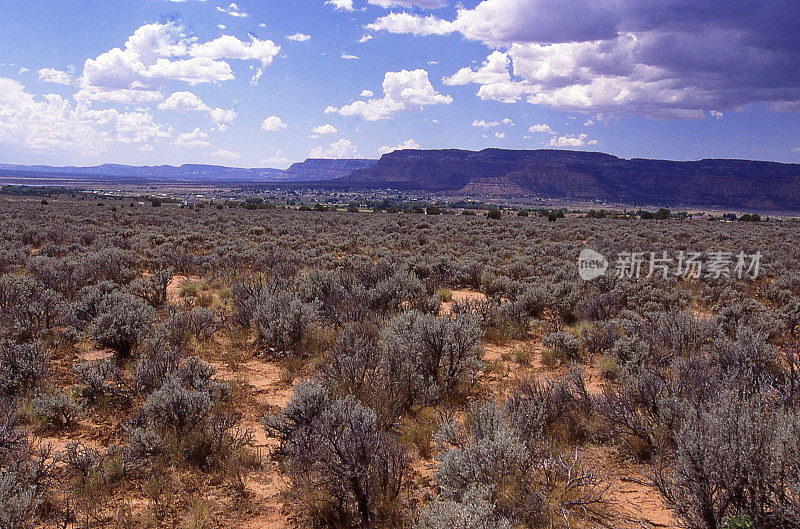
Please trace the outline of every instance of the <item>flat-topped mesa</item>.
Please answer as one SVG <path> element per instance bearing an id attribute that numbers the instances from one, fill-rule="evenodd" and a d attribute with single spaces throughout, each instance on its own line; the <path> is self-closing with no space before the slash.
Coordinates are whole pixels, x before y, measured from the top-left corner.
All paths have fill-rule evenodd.
<path id="1" fill-rule="evenodd" d="M 772 162 L 722 159 L 718 160 L 680 161 L 637 159 L 624 159 L 603 153 L 559 150 L 513 150 L 489 149 L 477 151 L 453 150 L 401 150 L 384 155 L 374 166 L 356 171 L 335 183 L 366 188 L 384 188 L 469 194 L 494 194 L 500 196 L 531 194 L 542 197 L 582 200 L 598 200 L 634 204 L 690 205 L 746 208 L 764 210 L 800 210 L 800 164 L 785 164 Z"/>

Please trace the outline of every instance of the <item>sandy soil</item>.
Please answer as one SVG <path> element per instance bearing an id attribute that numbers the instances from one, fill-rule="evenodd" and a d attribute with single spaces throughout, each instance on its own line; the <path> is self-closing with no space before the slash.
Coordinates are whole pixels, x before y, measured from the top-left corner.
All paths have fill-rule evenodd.
<path id="1" fill-rule="evenodd" d="M 250 512 L 254 515 L 244 520 L 241 527 L 254 529 L 258 528 L 271 529 L 288 528 L 290 524 L 282 512 L 282 491 L 286 489 L 277 464 L 268 457 L 277 444 L 275 440 L 267 438 L 261 423 L 262 416 L 269 411 L 276 411 L 282 408 L 291 400 L 295 384 L 289 385 L 281 380 L 282 367 L 276 362 L 256 358 L 237 364 L 235 371 L 220 363 L 214 363 L 218 370 L 217 376 L 221 379 L 242 383 L 248 390 L 251 405 L 246 408 L 242 425 L 253 434 L 254 448 L 261 457 L 263 468 L 248 475 L 246 484 L 248 492 L 252 494 Z"/>
<path id="2" fill-rule="evenodd" d="M 186 298 L 180 298 L 180 291 L 181 285 L 185 282 L 198 282 L 202 279 L 198 276 L 175 275 L 171 280 L 167 286 L 167 301 L 173 303 L 178 304 Z"/>
<path id="3" fill-rule="evenodd" d="M 451 312 L 453 304 L 457 302 L 462 303 L 468 301 L 484 301 L 487 299 L 486 295 L 481 292 L 468 290 L 454 290 L 452 293 L 452 301 L 442 303 L 440 309 L 440 315 L 448 314 Z"/>

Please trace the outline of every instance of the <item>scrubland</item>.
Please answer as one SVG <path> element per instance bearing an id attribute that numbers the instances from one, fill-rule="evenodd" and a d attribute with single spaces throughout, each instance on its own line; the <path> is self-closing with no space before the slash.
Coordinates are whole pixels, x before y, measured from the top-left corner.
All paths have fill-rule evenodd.
<path id="1" fill-rule="evenodd" d="M 800 324 L 800 225 L 791 222 L 729 223 L 698 221 L 482 216 L 197 207 L 59 198 L 45 203 L 20 197 L 0 200 L 0 527 L 75 527 L 588 528 L 593 527 L 784 528 L 800 526 L 800 361 L 797 337 Z M 622 252 L 762 252 L 758 278 L 654 276 L 628 279 L 608 275 L 588 282 L 577 277 L 577 255 L 587 246 L 610 257 Z"/>

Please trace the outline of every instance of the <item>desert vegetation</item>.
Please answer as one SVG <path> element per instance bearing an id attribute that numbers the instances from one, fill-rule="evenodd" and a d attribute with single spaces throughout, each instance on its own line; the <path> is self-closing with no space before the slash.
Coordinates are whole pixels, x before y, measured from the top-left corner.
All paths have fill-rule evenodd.
<path id="1" fill-rule="evenodd" d="M 123 527 L 496 528 L 683 527 L 693 529 L 786 528 L 800 525 L 800 225 L 792 222 L 723 222 L 560 215 L 453 215 L 424 212 L 308 211 L 223 205 L 189 208 L 170 203 L 143 206 L 126 199 L 98 201 L 64 196 L 48 199 L 0 196 L 0 527 Z M 629 280 L 609 274 L 589 282 L 578 278 L 577 256 L 587 246 L 610 257 L 621 252 L 761 252 L 758 278 L 651 275 Z"/>

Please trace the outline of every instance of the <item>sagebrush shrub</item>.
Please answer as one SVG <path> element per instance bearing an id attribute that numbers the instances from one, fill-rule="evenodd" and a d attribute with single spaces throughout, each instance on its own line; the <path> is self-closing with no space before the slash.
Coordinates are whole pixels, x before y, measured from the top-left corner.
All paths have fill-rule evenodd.
<path id="1" fill-rule="evenodd" d="M 156 307 L 163 305 L 166 301 L 167 297 L 167 288 L 173 276 L 173 271 L 170 269 L 160 269 L 147 276 L 135 279 L 129 286 L 131 293 L 141 298 Z"/>
<path id="2" fill-rule="evenodd" d="M 695 529 L 713 529 L 722 526 L 734 517 L 746 516 L 754 527 L 797 527 L 800 523 L 800 506 L 796 496 L 800 488 L 800 425 L 796 413 L 773 408 L 765 396 L 743 399 L 733 391 L 726 391 L 707 406 L 697 408 L 687 403 L 682 409 L 681 427 L 676 430 L 675 450 L 665 450 L 655 475 L 655 483 L 666 503 L 686 526 Z"/>
<path id="3" fill-rule="evenodd" d="M 99 343 L 112 349 L 123 358 L 129 358 L 138 345 L 144 340 L 151 328 L 154 319 L 155 313 L 151 306 L 142 300 L 120 292 L 116 292 L 103 299 L 98 316 L 92 321 L 90 329 L 92 337 Z"/>
<path id="4" fill-rule="evenodd" d="M 0 313 L 4 314 L 0 322 L 0 336 L 4 335 L 21 341 L 35 339 L 68 322 L 70 313 L 68 304 L 62 295 L 38 282 L 30 279 L 10 274 L 4 274 L 0 279 Z"/>
<path id="5" fill-rule="evenodd" d="M 0 342 L 0 395 L 7 397 L 15 396 L 34 387 L 50 373 L 50 353 L 44 345 L 38 342 L 22 344 L 16 344 L 5 340 Z"/>
<path id="6" fill-rule="evenodd" d="M 81 411 L 78 405 L 74 402 L 70 396 L 61 392 L 56 392 L 52 393 L 41 393 L 34 398 L 32 402 L 33 413 L 43 429 L 53 429 L 58 430 L 71 428 L 75 426 L 80 415 Z"/>
<path id="7" fill-rule="evenodd" d="M 423 284 L 414 273 L 403 270 L 398 270 L 394 274 L 377 284 L 367 292 L 369 307 L 379 314 L 386 314 L 399 309 L 406 302 L 414 304 L 426 297 L 426 290 Z"/>
<path id="8" fill-rule="evenodd" d="M 160 388 L 152 393 L 143 406 L 141 412 L 149 423 L 160 429 L 174 429 L 177 435 L 183 435 L 189 430 L 197 426 L 208 417 L 214 407 L 211 396 L 208 391 L 187 388 L 173 378 L 165 382 Z"/>
<path id="9" fill-rule="evenodd" d="M 151 393 L 128 427 L 129 444 L 131 451 L 139 457 L 155 457 L 166 453 L 202 469 L 224 468 L 225 464 L 232 462 L 239 452 L 253 443 L 249 431 L 238 429 L 239 415 L 230 411 L 224 404 L 227 400 L 227 385 L 213 380 L 214 369 L 194 356 L 181 363 L 176 373 L 167 377 L 158 389 Z"/>
<path id="10" fill-rule="evenodd" d="M 326 322 L 339 325 L 349 322 L 358 321 L 366 317 L 372 302 L 368 296 L 367 288 L 360 279 L 353 274 L 339 270 L 327 271 L 315 267 L 314 269 L 301 273 L 297 279 L 299 295 L 304 302 L 308 303 L 319 302 L 319 309 L 320 315 Z"/>
<path id="11" fill-rule="evenodd" d="M 294 450 L 295 439 L 299 436 L 304 434 L 314 421 L 330 403 L 331 397 L 329 388 L 319 381 L 313 379 L 299 383 L 295 388 L 292 398 L 288 404 L 277 414 L 268 414 L 263 419 L 263 425 L 267 435 L 280 440 L 279 453 L 287 455 Z"/>
<path id="12" fill-rule="evenodd" d="M 377 326 L 367 323 L 353 323 L 345 326 L 342 330 L 336 342 L 321 370 L 322 376 L 330 386 L 336 388 L 336 392 L 342 396 L 350 395 L 365 403 L 371 401 L 381 380 L 381 374 L 380 368 L 382 364 L 381 352 L 378 346 L 379 332 Z"/>
<path id="13" fill-rule="evenodd" d="M 566 360 L 578 360 L 580 353 L 582 344 L 579 338 L 573 334 L 565 331 L 557 331 L 546 336 L 543 341 L 543 345 L 548 348 L 556 358 Z"/>
<path id="14" fill-rule="evenodd" d="M 315 301 L 307 303 L 303 302 L 297 295 L 289 292 L 282 291 L 273 296 L 259 298 L 253 313 L 253 321 L 260 343 L 281 353 L 302 354 L 303 342 L 319 318 L 319 303 Z"/>
<path id="15" fill-rule="evenodd" d="M 489 487 L 481 485 L 471 485 L 458 501 L 444 498 L 437 498 L 423 510 L 419 519 L 415 525 L 415 529 L 449 529 L 455 527 L 466 529 L 512 529 L 512 524 L 506 517 L 496 512 L 495 507 L 491 500 L 491 491 Z"/>
<path id="16" fill-rule="evenodd" d="M 206 308 L 199 307 L 190 309 L 176 309 L 169 312 L 169 317 L 164 323 L 164 330 L 166 335 L 172 344 L 176 346 L 185 347 L 192 337 L 200 341 L 206 340 L 215 332 L 218 327 L 217 314 L 213 311 Z"/>
<path id="17" fill-rule="evenodd" d="M 151 392 L 160 387 L 165 380 L 177 372 L 183 356 L 178 348 L 170 346 L 166 341 L 158 341 L 148 346 L 140 355 L 136 363 L 134 374 L 137 391 L 145 393 Z"/>
<path id="18" fill-rule="evenodd" d="M 10 400 L 3 398 L 0 401 L 0 527 L 17 528 L 33 527 L 38 525 L 37 515 L 51 488 L 54 472 L 52 455 L 48 446 L 36 450 L 30 445 L 15 406 Z"/>
<path id="19" fill-rule="evenodd" d="M 43 500 L 33 487 L 27 487 L 24 483 L 20 483 L 17 476 L 3 468 L 0 472 L 0 516 L 0 527 L 15 528 L 23 529 L 29 527 L 34 527 L 36 523 L 36 512 Z"/>
<path id="20" fill-rule="evenodd" d="M 507 409 L 494 403 L 472 406 L 468 420 L 461 424 L 451 421 L 444 423 L 437 437 L 442 452 L 435 478 L 440 491 L 438 497 L 426 510 L 421 519 L 430 521 L 424 527 L 436 527 L 431 520 L 436 513 L 460 512 L 475 518 L 476 527 L 482 527 L 481 523 L 495 523 L 501 526 L 532 526 L 571 527 L 575 520 L 601 520 L 604 516 L 606 481 L 581 462 L 576 452 L 571 456 L 554 452 L 531 425 L 540 421 L 541 410 L 534 407 L 526 409 L 516 406 Z M 534 417 L 523 417 L 527 412 Z"/>
<path id="21" fill-rule="evenodd" d="M 103 281 L 98 283 L 87 286 L 81 289 L 73 302 L 73 309 L 75 324 L 78 328 L 85 330 L 88 326 L 100 313 L 103 307 L 104 300 L 118 289 L 117 285 L 109 281 Z"/>
<path id="22" fill-rule="evenodd" d="M 77 365 L 74 369 L 76 377 L 76 392 L 83 402 L 90 405 L 101 403 L 110 400 L 115 400 L 126 404 L 130 402 L 131 392 L 119 368 L 112 359 L 89 361 Z"/>
<path id="23" fill-rule="evenodd" d="M 375 413 L 370 409 L 351 399 L 337 400 L 320 399 L 321 393 L 312 386 L 306 386 L 297 397 L 297 403 L 289 413 L 282 413 L 278 425 L 267 422 L 267 433 L 281 435 L 291 482 L 290 495 L 305 521 L 332 527 L 344 525 L 361 527 L 394 526 L 402 519 L 397 501 L 409 460 L 400 444 L 388 434 L 380 430 Z M 304 412 L 298 413 L 301 402 Z"/>
<path id="24" fill-rule="evenodd" d="M 458 395 L 470 387 L 475 381 L 479 371 L 483 367 L 482 360 L 483 353 L 482 334 L 475 317 L 469 314 L 455 314 L 449 317 L 438 317 L 413 311 L 400 314 L 388 322 L 381 334 L 381 345 L 386 363 L 397 366 L 393 369 L 399 376 L 396 383 L 408 385 L 410 405 L 422 403 L 428 394 L 438 398 Z"/>
<path id="25" fill-rule="evenodd" d="M 656 335 L 661 345 L 671 353 L 676 353 L 685 357 L 700 352 L 703 347 L 707 345 L 711 338 L 717 334 L 717 324 L 715 320 L 709 319 L 701 319 L 690 313 L 686 312 L 670 311 L 672 312 L 660 313 L 656 325 Z"/>

